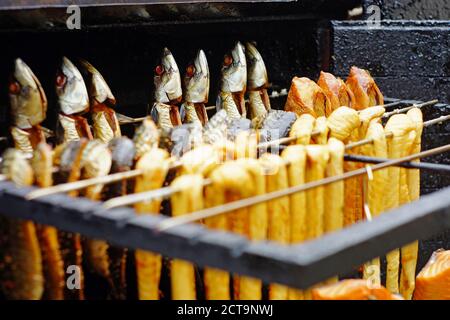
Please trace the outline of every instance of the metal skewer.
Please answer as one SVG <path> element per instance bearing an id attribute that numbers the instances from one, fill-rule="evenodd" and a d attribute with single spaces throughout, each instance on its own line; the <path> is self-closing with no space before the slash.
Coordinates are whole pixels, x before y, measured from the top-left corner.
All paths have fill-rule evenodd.
<path id="1" fill-rule="evenodd" d="M 326 185 L 351 178 L 357 176 L 367 174 L 367 168 L 362 168 L 356 170 L 350 171 L 338 176 L 334 176 L 288 188 L 236 201 L 184 215 L 170 218 L 160 223 L 157 228 L 160 232 L 177 226 L 197 221 L 219 215 L 236 210 L 287 196 L 314 188 Z M 406 162 L 425 157 L 450 151 L 450 144 L 442 146 L 415 154 L 381 163 L 371 166 L 371 170 L 375 171 Z"/>
<path id="2" fill-rule="evenodd" d="M 351 143 L 345 145 L 345 150 L 347 150 L 364 145 L 368 144 L 373 143 L 374 140 L 371 138 L 366 138 L 368 139 L 364 139 Z M 450 115 L 445 115 L 447 116 L 442 116 L 435 119 L 430 120 L 423 123 L 423 126 L 426 127 L 436 124 L 446 121 L 450 119 Z M 393 136 L 392 132 L 388 132 L 385 134 L 386 138 L 389 138 Z"/>
<path id="3" fill-rule="evenodd" d="M 417 104 L 414 104 L 404 108 L 399 108 L 389 112 L 385 112 L 382 117 L 384 118 L 388 118 L 393 115 L 395 114 L 399 114 L 405 112 L 406 112 L 414 108 L 419 108 L 419 109 L 424 107 L 433 105 L 439 102 L 437 99 L 433 99 L 435 100 L 432 100 Z"/>
<path id="4" fill-rule="evenodd" d="M 98 184 L 107 184 L 126 179 L 134 178 L 144 173 L 140 170 L 131 170 L 131 171 L 112 174 L 105 176 L 82 180 L 77 181 L 35 190 L 24 196 L 29 200 L 39 198 L 45 196 L 77 190 Z M 288 143 L 296 140 L 298 137 L 288 137 L 275 140 L 258 144 L 258 149 L 265 148 L 276 145 Z M 352 143 L 346 145 L 346 150 L 373 142 L 373 139 L 365 139 Z M 445 121 L 450 118 L 450 114 L 449 116 L 445 116 L 425 122 L 423 126 L 428 126 L 437 123 Z M 181 166 L 181 162 L 175 162 L 170 167 L 170 169 L 175 169 Z M 312 131 L 311 136 L 319 135 L 319 131 Z M 387 133 L 385 137 L 390 137 L 393 133 Z"/>
<path id="5" fill-rule="evenodd" d="M 439 163 L 416 162 L 407 162 L 397 165 L 397 166 L 405 168 L 426 170 L 437 171 L 445 173 L 450 173 L 450 165 L 438 164 Z M 385 162 L 391 159 L 384 158 L 372 157 L 359 155 L 355 155 L 345 154 L 344 159 L 345 161 L 358 162 L 376 164 Z"/>

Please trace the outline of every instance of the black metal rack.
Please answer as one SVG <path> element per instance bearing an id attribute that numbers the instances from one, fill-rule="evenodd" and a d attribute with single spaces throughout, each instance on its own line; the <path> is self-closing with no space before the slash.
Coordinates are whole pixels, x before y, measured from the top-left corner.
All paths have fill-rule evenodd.
<path id="1" fill-rule="evenodd" d="M 17 187 L 12 182 L 0 182 L 0 214 L 19 219 L 29 219 L 42 224 L 52 225 L 62 230 L 80 233 L 88 237 L 104 239 L 118 246 L 150 250 L 171 257 L 189 260 L 201 266 L 212 266 L 240 274 L 252 276 L 268 282 L 274 282 L 300 288 L 306 288 L 331 276 L 348 272 L 355 266 L 415 240 L 425 239 L 450 228 L 450 187 L 425 196 L 419 200 L 382 215 L 371 221 L 362 222 L 337 232 L 326 235 L 316 240 L 297 245 L 285 246 L 270 242 L 252 242 L 234 233 L 210 230 L 200 225 L 188 224 L 165 231 L 158 231 L 157 226 L 167 217 L 160 215 L 137 215 L 133 209 L 127 208 L 105 210 L 100 203 L 83 198 L 74 198 L 64 195 L 54 195 L 34 200 L 27 200 L 23 197 L 34 188 L 30 187 L 23 188 Z"/>

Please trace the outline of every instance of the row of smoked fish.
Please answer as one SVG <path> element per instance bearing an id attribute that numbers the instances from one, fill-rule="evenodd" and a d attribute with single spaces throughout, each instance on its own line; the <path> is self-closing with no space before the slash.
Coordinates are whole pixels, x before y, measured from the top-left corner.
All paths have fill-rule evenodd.
<path id="1" fill-rule="evenodd" d="M 17 59 L 9 87 L 12 121 L 10 132 L 15 146 L 3 153 L 2 174 L 20 186 L 36 185 L 40 188 L 137 169 L 144 170 L 137 178 L 104 185 L 94 185 L 70 193 L 72 197 L 83 196 L 93 200 L 103 200 L 156 189 L 169 185 L 178 190 L 169 197 L 170 209 L 163 213 L 178 216 L 241 199 L 298 185 L 359 168 L 361 164 L 344 162 L 345 145 L 366 138 L 373 138 L 373 143 L 351 149 L 352 153 L 387 158 L 396 158 L 419 152 L 423 123 L 421 111 L 417 108 L 390 117 L 384 127 L 381 122 L 384 113 L 383 96 L 367 70 L 352 67 L 346 82 L 322 71 L 318 81 L 294 77 L 284 110 L 271 110 L 267 88 L 269 83 L 264 62 L 254 44 L 238 44 L 224 56 L 220 91 L 216 105 L 218 112 L 209 120 L 206 111 L 209 89 L 209 72 L 205 54 L 200 50 L 193 63 L 187 67 L 183 86 L 175 59 L 168 49 L 164 49 L 154 74 L 155 100 L 149 116 L 138 126 L 132 139 L 121 136 L 120 124 L 135 121 L 114 111 L 115 99 L 102 75 L 87 61 L 79 61 L 79 68 L 65 57 L 56 75 L 56 89 L 60 109 L 57 128 L 53 132 L 40 126 L 46 115 L 47 103 L 44 91 L 37 78 L 23 60 Z M 308 290 L 299 290 L 276 284 L 264 284 L 259 280 L 207 267 L 201 269 L 187 261 L 173 259 L 163 268 L 164 260 L 161 255 L 141 250 L 131 252 L 96 239 L 87 239 L 80 235 L 37 224 L 2 217 L 0 223 L 0 273 L 2 294 L 9 299 L 84 299 L 84 273 L 89 272 L 100 276 L 108 282 L 108 298 L 123 299 L 128 297 L 127 288 L 131 264 L 135 270 L 137 292 L 139 299 L 159 299 L 170 294 L 160 289 L 162 272 L 169 272 L 171 299 L 195 299 L 203 295 L 206 299 L 400 299 L 399 292 L 405 298 L 421 299 L 449 298 L 450 258 L 449 251 L 437 252 L 415 281 L 417 242 L 387 254 L 387 290 L 381 284 L 379 259 L 368 262 L 363 267 L 363 280 L 345 280 L 331 279 Z M 372 173 L 367 193 L 363 195 L 363 179 L 358 177 L 203 220 L 205 227 L 236 232 L 254 241 L 267 239 L 287 244 L 309 240 L 364 219 L 364 198 L 374 216 L 419 197 L 419 171 L 394 167 Z M 133 204 L 137 214 L 157 214 L 163 211 L 160 198 Z M 294 140 L 278 154 L 278 148 L 260 150 L 261 144 L 290 136 Z M 66 271 L 74 266 L 80 267 L 79 287 L 69 286 L 70 276 Z M 45 142 L 47 135 L 56 135 L 56 144 L 53 148 Z M 174 170 L 170 168 L 175 160 L 182 164 Z M 206 177 L 213 182 L 205 186 Z"/>

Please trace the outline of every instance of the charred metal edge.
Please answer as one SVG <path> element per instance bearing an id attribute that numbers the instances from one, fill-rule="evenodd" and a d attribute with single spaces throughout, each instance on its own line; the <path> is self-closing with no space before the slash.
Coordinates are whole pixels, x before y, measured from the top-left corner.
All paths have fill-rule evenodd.
<path id="1" fill-rule="evenodd" d="M 14 218 L 29 219 L 42 224 L 52 225 L 63 230 L 80 233 L 86 236 L 106 240 L 118 246 L 149 250 L 173 257 L 189 260 L 201 266 L 209 266 L 227 270 L 231 272 L 259 278 L 266 282 L 274 282 L 300 288 L 306 288 L 331 276 L 349 271 L 359 264 L 417 239 L 424 239 L 450 228 L 450 187 L 423 197 L 419 200 L 382 215 L 369 222 L 362 222 L 340 231 L 326 235 L 317 240 L 291 246 L 284 246 L 269 242 L 253 243 L 238 235 L 225 232 L 208 230 L 200 225 L 189 224 L 161 232 L 156 231 L 157 224 L 166 218 L 160 215 L 137 215 L 133 209 L 126 208 L 107 210 L 102 208 L 101 203 L 82 198 L 74 198 L 64 195 L 55 195 L 29 201 L 23 197 L 35 187 L 20 188 L 9 182 L 0 182 L 0 214 Z"/>

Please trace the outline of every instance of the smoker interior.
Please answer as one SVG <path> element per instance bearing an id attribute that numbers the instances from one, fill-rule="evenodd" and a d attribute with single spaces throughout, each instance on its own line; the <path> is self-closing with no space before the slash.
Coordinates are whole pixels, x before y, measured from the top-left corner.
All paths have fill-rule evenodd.
<path id="1" fill-rule="evenodd" d="M 55 127 L 57 107 L 54 86 L 55 73 L 63 55 L 75 59 L 80 57 L 89 61 L 100 71 L 110 86 L 118 102 L 116 111 L 132 117 L 144 116 L 153 100 L 153 79 L 154 67 L 163 47 L 169 47 L 182 71 L 200 47 L 206 52 L 211 74 L 211 85 L 209 105 L 214 105 L 218 90 L 219 77 L 223 54 L 237 41 L 255 41 L 265 61 L 272 90 L 288 89 L 293 76 L 298 75 L 316 79 L 321 69 L 345 77 L 349 66 L 353 64 L 366 68 L 377 76 L 379 69 L 370 64 L 370 56 L 363 53 L 371 48 L 363 46 L 357 58 L 342 50 L 351 48 L 352 42 L 336 41 L 338 33 L 333 19 L 343 20 L 348 9 L 356 6 L 359 1 L 339 1 L 338 6 L 330 6 L 330 1 L 310 1 L 304 6 L 289 7 L 281 4 L 268 13 L 261 9 L 264 4 L 255 5 L 243 4 L 239 13 L 216 17 L 206 16 L 199 20 L 189 13 L 175 19 L 162 12 L 160 20 L 143 21 L 132 17 L 115 22 L 110 15 L 101 15 L 99 24 L 96 18 L 97 8 L 86 8 L 87 25 L 80 30 L 68 30 L 61 25 L 60 12 L 55 9 L 46 9 L 47 19 L 53 19 L 53 27 L 40 24 L 23 26 L 20 22 L 27 13 L 36 13 L 36 10 L 20 10 L 11 15 L 2 11 L 0 15 L 10 17 L 0 30 L 0 40 L 2 44 L 0 70 L 0 88 L 6 88 L 14 58 L 20 57 L 30 66 L 40 80 L 49 99 L 49 111 L 44 126 L 51 128 Z M 450 247 L 450 230 L 420 243 L 418 269 L 422 268 L 434 250 Z M 448 142 L 450 124 L 425 129 L 422 148 L 425 150 Z M 395 82 L 395 73 L 390 78 L 387 70 L 388 82 L 378 78 L 381 91 L 397 98 L 408 99 L 408 82 Z M 450 184 L 449 177 L 422 171 L 422 192 L 427 193 L 438 190 Z M 0 125 L 1 135 L 8 135 L 8 101 L 7 90 L 0 90 Z M 424 109 L 425 120 L 449 113 L 450 109 L 445 103 Z M 449 156 L 444 154 L 424 161 L 450 164 Z M 376 34 L 372 38 L 385 44 L 384 49 L 389 51 L 389 41 L 395 42 Z M 283 109 L 285 97 L 272 100 L 273 108 Z M 402 87 L 401 96 L 396 96 L 392 86 Z M 98 288 L 92 288 L 91 297 L 96 297 Z M 128 126 L 123 132 L 131 133 L 134 126 Z M 383 63 L 389 65 L 391 56 L 387 55 Z M 364 39 L 364 31 L 361 31 L 360 40 Z M 447 42 L 445 49 L 448 55 L 449 46 Z"/>

